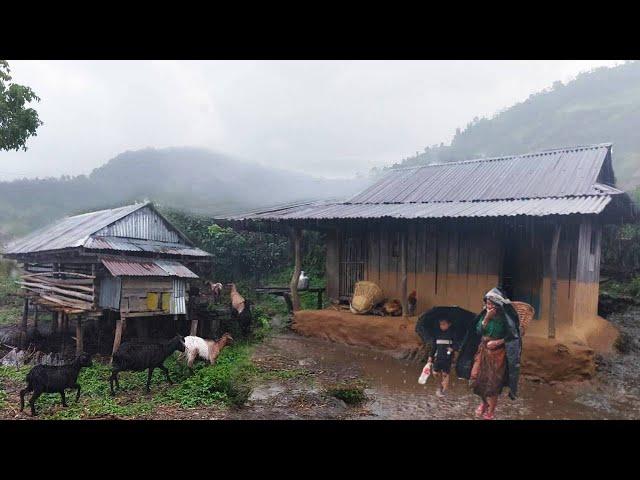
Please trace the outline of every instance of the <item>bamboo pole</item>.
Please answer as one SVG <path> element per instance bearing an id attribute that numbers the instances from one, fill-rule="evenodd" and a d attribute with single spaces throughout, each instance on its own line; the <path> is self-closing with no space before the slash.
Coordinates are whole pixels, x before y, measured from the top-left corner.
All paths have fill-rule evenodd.
<path id="1" fill-rule="evenodd" d="M 550 304 L 549 315 L 548 338 L 555 338 L 556 332 L 556 321 L 557 299 L 558 262 L 557 260 L 559 243 L 561 230 L 561 225 L 557 224 L 555 227 L 553 235 L 550 256 L 550 274 L 551 278 L 550 285 Z"/>
<path id="2" fill-rule="evenodd" d="M 302 232 L 299 227 L 293 227 L 291 230 L 291 238 L 294 256 L 294 268 L 290 284 L 291 299 L 294 312 L 300 310 L 300 299 L 298 291 L 298 283 L 301 272 L 301 240 Z"/>

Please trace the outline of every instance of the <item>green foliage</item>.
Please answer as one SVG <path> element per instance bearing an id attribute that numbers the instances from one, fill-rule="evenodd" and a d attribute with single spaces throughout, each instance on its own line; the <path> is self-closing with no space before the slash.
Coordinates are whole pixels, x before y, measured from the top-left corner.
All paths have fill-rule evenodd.
<path id="1" fill-rule="evenodd" d="M 224 403 L 231 406 L 242 406 L 247 400 L 251 393 L 251 376 L 255 370 L 250 359 L 250 347 L 246 344 L 237 344 L 223 349 L 214 366 L 209 366 L 203 363 L 195 363 L 193 375 L 188 376 L 187 367 L 180 366 L 181 372 L 176 372 L 181 381 L 177 387 L 167 391 L 164 398 L 175 403 L 184 408 L 189 408 L 217 403 Z"/>
<path id="2" fill-rule="evenodd" d="M 4 60 L 0 60 L 0 150 L 27 150 L 26 142 L 29 137 L 36 135 L 37 128 L 42 124 L 36 111 L 32 108 L 27 108 L 26 104 L 40 100 L 30 87 L 11 83 L 10 69 L 8 63 Z"/>
<path id="3" fill-rule="evenodd" d="M 330 386 L 326 390 L 327 394 L 337 398 L 349 405 L 354 405 L 362 403 L 367 400 L 365 392 L 366 385 L 362 382 L 357 380 L 353 381 L 340 382 Z"/>
<path id="4" fill-rule="evenodd" d="M 21 316 L 22 310 L 22 302 L 20 298 L 16 296 L 19 290 L 12 273 L 15 267 L 15 262 L 7 260 L 0 259 L 0 325 L 15 324 Z"/>

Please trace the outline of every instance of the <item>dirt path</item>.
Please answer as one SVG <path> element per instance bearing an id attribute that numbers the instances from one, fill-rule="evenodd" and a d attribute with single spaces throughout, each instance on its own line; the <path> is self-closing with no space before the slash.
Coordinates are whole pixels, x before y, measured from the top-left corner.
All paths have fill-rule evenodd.
<path id="1" fill-rule="evenodd" d="M 255 389 L 251 403 L 235 418 L 351 418 L 374 419 L 470 419 L 479 399 L 470 392 L 465 381 L 452 379 L 451 389 L 447 398 L 440 400 L 435 395 L 435 383 L 432 379 L 424 387 L 416 383 L 421 365 L 397 360 L 384 354 L 361 348 L 344 346 L 317 339 L 300 337 L 289 332 L 272 337 L 259 347 L 254 354 L 255 361 L 276 368 L 303 368 L 308 374 L 283 381 L 276 380 Z M 497 411 L 500 419 L 607 419 L 640 418 L 640 411 L 637 407 L 638 396 L 627 398 L 602 381 L 603 374 L 593 381 L 576 384 L 549 385 L 521 379 L 519 399 L 511 401 L 504 394 Z M 348 407 L 342 403 L 323 400 L 321 385 L 336 381 L 364 378 L 368 385 L 367 394 L 370 400 L 360 407 Z"/>
<path id="2" fill-rule="evenodd" d="M 185 408 L 168 405 L 158 405 L 131 418 L 146 419 L 383 419 L 471 419 L 478 400 L 470 391 L 465 381 L 453 379 L 449 395 L 443 400 L 435 396 L 435 382 L 433 378 L 424 386 L 418 385 L 417 378 L 422 365 L 407 361 L 397 360 L 383 353 L 359 347 L 350 347 L 284 331 L 273 335 L 254 347 L 252 360 L 259 374 L 248 402 L 244 407 L 237 409 L 220 406 Z M 640 308 L 610 319 L 622 329 L 627 353 L 616 353 L 600 359 L 596 378 L 589 382 L 549 385 L 521 378 L 519 399 L 512 401 L 503 394 L 496 415 L 501 419 L 640 419 Z M 369 400 L 358 406 L 349 406 L 326 392 L 327 385 L 363 379 L 367 385 L 366 394 Z M 29 419 L 28 414 L 17 412 L 19 383 L 5 382 L 3 396 L 0 400 L 0 419 Z M 148 401 L 151 397 L 134 388 L 118 396 L 120 406 Z M 154 388 L 155 394 L 169 387 L 160 380 Z M 120 417 L 109 415 L 90 418 L 114 419 Z M 62 408 L 58 405 L 48 407 L 55 412 Z"/>

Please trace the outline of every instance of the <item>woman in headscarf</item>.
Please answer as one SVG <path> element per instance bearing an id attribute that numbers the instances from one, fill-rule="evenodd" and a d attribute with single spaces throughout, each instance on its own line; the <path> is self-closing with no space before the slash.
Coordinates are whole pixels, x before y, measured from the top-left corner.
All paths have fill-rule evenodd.
<path id="1" fill-rule="evenodd" d="M 475 394 L 481 397 L 482 402 L 476 410 L 476 416 L 489 420 L 494 419 L 498 398 L 504 386 L 508 386 L 510 399 L 516 399 L 520 365 L 521 345 L 518 314 L 512 306 L 510 301 L 499 288 L 495 288 L 485 294 L 483 308 L 465 337 L 456 368 L 459 377 L 468 378 Z"/>

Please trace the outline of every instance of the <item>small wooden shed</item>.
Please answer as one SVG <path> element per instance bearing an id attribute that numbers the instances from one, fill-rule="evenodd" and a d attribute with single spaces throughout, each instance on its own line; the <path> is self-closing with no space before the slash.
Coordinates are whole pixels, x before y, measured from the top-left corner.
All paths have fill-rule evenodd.
<path id="1" fill-rule="evenodd" d="M 153 204 L 147 202 L 68 217 L 17 240 L 7 246 L 4 256 L 19 261 L 24 271 L 20 284 L 25 293 L 25 305 L 22 330 L 26 333 L 28 307 L 30 302 L 45 310 L 54 312 L 58 319 L 53 326 L 64 325 L 71 314 L 76 317 L 77 350 L 82 351 L 82 322 L 84 318 L 117 315 L 113 352 L 119 346 L 127 318 L 166 315 L 188 315 L 188 301 L 189 281 L 199 277 L 194 271 L 204 262 L 210 262 L 210 255 L 197 247 L 156 210 Z"/>
<path id="2" fill-rule="evenodd" d="M 298 242 L 301 229 L 314 229 L 326 232 L 326 273 L 328 298 L 349 299 L 356 281 L 367 280 L 378 283 L 388 298 L 399 299 L 406 306 L 407 296 L 414 289 L 417 293 L 417 314 L 435 305 L 457 305 L 473 311 L 481 310 L 483 294 L 496 285 L 504 286 L 511 298 L 532 304 L 538 313 L 531 332 L 553 338 L 557 328 L 587 330 L 597 313 L 602 225 L 637 221 L 638 210 L 628 195 L 615 187 L 611 143 L 564 148 L 511 156 L 393 169 L 367 189 L 345 202 L 320 202 L 293 206 L 236 217 L 232 220 L 250 228 L 251 224 L 290 228 Z"/>

